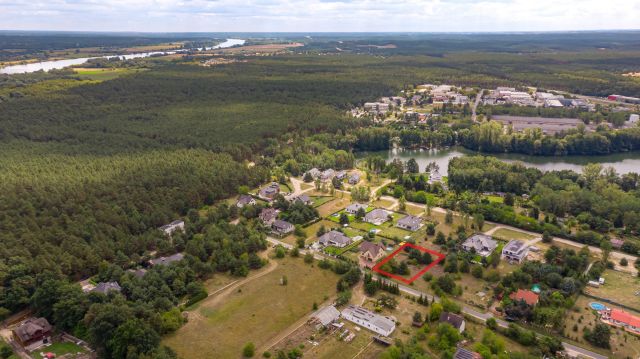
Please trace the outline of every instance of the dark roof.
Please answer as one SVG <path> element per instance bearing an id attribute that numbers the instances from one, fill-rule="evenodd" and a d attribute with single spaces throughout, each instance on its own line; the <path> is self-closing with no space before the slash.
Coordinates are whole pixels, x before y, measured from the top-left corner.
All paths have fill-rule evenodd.
<path id="1" fill-rule="evenodd" d="M 454 355 L 453 359 L 481 359 L 482 357 L 479 353 L 473 352 L 463 348 L 458 348 L 455 354 Z"/>
<path id="2" fill-rule="evenodd" d="M 249 195 L 241 195 L 236 203 L 244 205 L 251 203 L 253 201 L 253 197 L 252 197 Z"/>
<path id="3" fill-rule="evenodd" d="M 98 292 L 103 294 L 107 294 L 112 291 L 118 292 L 122 289 L 118 283 L 114 281 L 115 282 L 101 282 L 97 284 L 95 288 L 90 291 L 93 292 Z"/>
<path id="4" fill-rule="evenodd" d="M 365 215 L 365 219 L 373 220 L 380 219 L 384 219 L 386 220 L 389 214 L 389 212 L 385 210 L 380 208 L 376 208 L 370 212 Z"/>
<path id="5" fill-rule="evenodd" d="M 320 243 L 324 245 L 327 245 L 329 241 L 330 242 L 345 244 L 345 245 L 351 242 L 351 238 L 338 231 L 332 230 L 322 235 L 319 239 Z"/>
<path id="6" fill-rule="evenodd" d="M 452 313 L 446 312 L 442 312 L 439 321 L 441 322 L 445 322 L 450 324 L 457 329 L 461 329 L 460 328 L 464 322 L 464 318 L 462 316 Z"/>
<path id="7" fill-rule="evenodd" d="M 181 253 L 176 253 L 176 254 L 166 257 L 162 257 L 155 259 L 150 260 L 149 263 L 152 265 L 168 265 L 174 262 L 176 262 L 182 260 L 185 256 Z"/>
<path id="8" fill-rule="evenodd" d="M 278 211 L 272 208 L 263 208 L 259 216 L 260 219 L 265 222 L 268 222 L 276 218 Z"/>
<path id="9" fill-rule="evenodd" d="M 25 343 L 35 339 L 38 339 L 52 330 L 52 327 L 49 323 L 46 318 L 40 317 L 42 318 L 32 318 L 28 319 L 23 322 L 16 328 L 14 330 L 15 335 L 18 336 L 21 342 Z"/>
<path id="10" fill-rule="evenodd" d="M 359 249 L 361 253 L 365 253 L 365 252 L 369 251 L 374 257 L 377 256 L 380 251 L 384 251 L 384 247 L 382 244 L 370 242 L 371 241 L 363 241 L 360 245 Z"/>
<path id="11" fill-rule="evenodd" d="M 295 200 L 298 201 L 302 201 L 300 202 L 306 203 L 311 202 L 311 198 L 307 195 L 306 194 L 302 194 L 298 196 L 297 196 Z"/>
<path id="12" fill-rule="evenodd" d="M 147 271 L 147 270 L 142 268 L 140 269 L 130 269 L 126 272 L 132 273 L 135 277 L 140 278 L 144 277 L 146 275 Z"/>
<path id="13" fill-rule="evenodd" d="M 293 224 L 283 220 L 275 220 L 273 224 L 272 223 L 272 227 L 274 227 L 278 229 L 287 229 L 293 226 Z"/>

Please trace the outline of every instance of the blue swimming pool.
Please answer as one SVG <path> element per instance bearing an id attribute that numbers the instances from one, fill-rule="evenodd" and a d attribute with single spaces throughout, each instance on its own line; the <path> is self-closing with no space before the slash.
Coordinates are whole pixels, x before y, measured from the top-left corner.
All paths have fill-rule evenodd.
<path id="1" fill-rule="evenodd" d="M 590 303 L 590 307 L 595 310 L 598 311 L 604 310 L 606 308 L 603 304 L 595 302 L 591 302 L 593 303 Z"/>

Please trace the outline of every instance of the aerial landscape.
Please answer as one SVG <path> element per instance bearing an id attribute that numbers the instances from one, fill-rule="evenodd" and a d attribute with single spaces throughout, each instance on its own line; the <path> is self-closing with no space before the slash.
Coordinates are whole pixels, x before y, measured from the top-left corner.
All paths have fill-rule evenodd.
<path id="1" fill-rule="evenodd" d="M 148 359 L 254 358 L 445 359 L 613 358 L 640 359 L 640 29 L 638 0 L 539 2 L 509 0 L 321 1 L 248 1 L 241 6 L 232 1 L 0 1 L 0 359 L 105 358 Z"/>

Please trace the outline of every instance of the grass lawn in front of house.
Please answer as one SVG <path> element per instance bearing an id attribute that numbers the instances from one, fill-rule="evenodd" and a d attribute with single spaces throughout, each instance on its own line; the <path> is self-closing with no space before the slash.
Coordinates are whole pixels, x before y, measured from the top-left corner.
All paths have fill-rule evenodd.
<path id="1" fill-rule="evenodd" d="M 56 357 L 66 356 L 72 358 L 78 353 L 82 354 L 87 353 L 85 349 L 74 343 L 70 342 L 56 342 L 48 346 L 40 348 L 37 352 L 39 357 L 41 357 L 45 354 L 50 352 L 56 355 Z"/>

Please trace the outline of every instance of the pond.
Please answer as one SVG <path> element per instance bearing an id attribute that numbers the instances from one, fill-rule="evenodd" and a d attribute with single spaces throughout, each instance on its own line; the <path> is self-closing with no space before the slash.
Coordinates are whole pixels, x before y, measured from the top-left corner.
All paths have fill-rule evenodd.
<path id="1" fill-rule="evenodd" d="M 386 151 L 364 152 L 355 153 L 357 158 L 363 158 L 369 155 L 376 155 L 380 156 L 389 162 L 396 158 L 402 159 L 403 163 L 413 157 L 418 163 L 422 172 L 430 162 L 434 162 L 439 166 L 441 175 L 447 175 L 449 159 L 456 157 L 472 155 L 482 155 L 495 157 L 506 162 L 520 162 L 527 166 L 534 167 L 544 171 L 563 170 L 572 170 L 580 173 L 583 166 L 589 163 L 599 163 L 605 167 L 612 167 L 620 174 L 632 172 L 640 172 L 640 152 L 631 152 L 614 154 L 602 156 L 557 156 L 553 157 L 543 156 L 535 156 L 520 154 L 488 154 L 475 152 L 459 147 L 445 149 L 425 150 L 415 150 L 396 148 Z"/>

